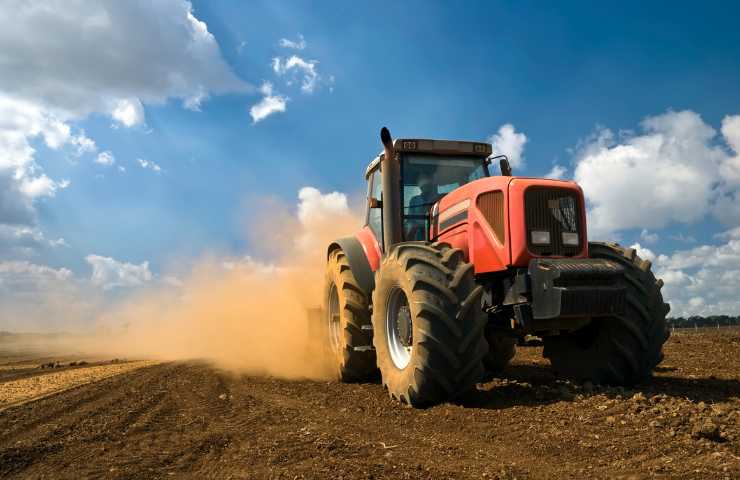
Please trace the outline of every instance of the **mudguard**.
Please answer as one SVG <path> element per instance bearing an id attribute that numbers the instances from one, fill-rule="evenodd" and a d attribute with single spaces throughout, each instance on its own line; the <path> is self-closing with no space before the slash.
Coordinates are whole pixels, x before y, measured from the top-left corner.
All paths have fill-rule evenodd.
<path id="1" fill-rule="evenodd" d="M 366 295 L 370 296 L 375 287 L 375 281 L 373 272 L 362 245 L 358 239 L 354 237 L 345 237 L 335 241 L 328 247 L 327 256 L 333 251 L 337 249 L 341 249 L 347 257 L 352 272 L 360 287 Z"/>

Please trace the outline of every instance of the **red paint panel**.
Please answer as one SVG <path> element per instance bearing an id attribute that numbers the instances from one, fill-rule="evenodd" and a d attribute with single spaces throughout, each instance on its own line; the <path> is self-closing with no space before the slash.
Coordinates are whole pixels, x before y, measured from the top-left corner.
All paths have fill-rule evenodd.
<path id="1" fill-rule="evenodd" d="M 509 220 L 511 265 L 519 267 L 526 267 L 531 259 L 538 257 L 528 250 L 527 244 L 524 209 L 524 194 L 526 189 L 532 186 L 549 187 L 573 190 L 578 196 L 581 209 L 581 223 L 583 237 L 582 242 L 583 248 L 580 253 L 569 258 L 584 258 L 588 257 L 586 221 L 583 192 L 576 182 L 530 178 L 512 178 L 509 184 Z M 547 258 L 560 258 L 553 256 Z"/>
<path id="2" fill-rule="evenodd" d="M 372 271 L 374 272 L 379 268 L 381 255 L 380 245 L 371 229 L 366 225 L 361 231 L 356 234 L 356 237 L 361 244 L 370 265 Z"/>
<path id="3" fill-rule="evenodd" d="M 438 237 L 438 241 L 449 243 L 452 247 L 461 249 L 467 261 L 469 258 L 469 252 L 468 229 L 466 223 L 461 223 L 456 226 L 446 230 L 443 234 Z"/>
<path id="4" fill-rule="evenodd" d="M 504 216 L 508 207 L 507 197 L 509 177 L 503 177 L 498 176 L 480 179 L 465 185 L 445 196 L 440 202 L 439 213 L 444 212 L 448 208 L 466 199 L 470 200 L 467 223 L 459 225 L 441 233 L 438 239 L 449 243 L 465 252 L 466 259 L 474 264 L 475 273 L 484 273 L 505 270 L 509 263 L 509 250 L 507 244 L 509 235 L 507 227 L 505 231 L 505 237 L 503 243 L 498 240 L 482 213 L 477 207 L 477 197 L 482 193 L 499 190 L 504 193 Z M 459 232 L 465 232 L 464 236 Z"/>

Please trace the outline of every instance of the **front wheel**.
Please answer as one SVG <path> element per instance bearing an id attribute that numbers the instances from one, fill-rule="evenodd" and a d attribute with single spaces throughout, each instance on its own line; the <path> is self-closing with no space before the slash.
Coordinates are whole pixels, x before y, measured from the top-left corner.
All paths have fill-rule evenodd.
<path id="1" fill-rule="evenodd" d="M 392 247 L 376 274 L 376 286 L 373 296 L 373 342 L 383 383 L 393 399 L 417 407 L 431 405 L 452 399 L 470 390 L 483 375 L 483 359 L 488 350 L 484 334 L 486 319 L 480 307 L 482 288 L 475 283 L 471 264 L 464 262 L 462 251 L 443 243 L 407 242 Z"/>
<path id="2" fill-rule="evenodd" d="M 663 300 L 660 290 L 664 282 L 655 278 L 650 268 L 650 262 L 637 256 L 634 249 L 621 247 L 616 244 L 595 242 L 589 244 L 590 257 L 609 260 L 621 265 L 625 271 L 624 277 L 627 305 L 623 315 L 595 319 L 588 325 L 571 333 L 544 338 L 544 356 L 549 358 L 554 370 L 563 376 L 605 384 L 631 385 L 650 379 L 653 370 L 662 359 L 662 347 L 668 336 L 666 316 L 670 308 Z"/>

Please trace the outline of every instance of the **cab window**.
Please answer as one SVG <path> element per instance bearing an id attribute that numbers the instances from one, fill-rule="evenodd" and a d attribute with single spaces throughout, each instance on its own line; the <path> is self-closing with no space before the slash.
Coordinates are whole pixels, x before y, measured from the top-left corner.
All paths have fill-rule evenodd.
<path id="1" fill-rule="evenodd" d="M 383 240 L 382 231 L 382 208 L 368 208 L 368 225 L 374 234 L 378 243 L 382 245 Z M 369 188 L 369 198 L 375 198 L 381 201 L 382 193 L 382 185 L 380 168 L 376 168 L 372 174 L 371 173 Z"/>
<path id="2" fill-rule="evenodd" d="M 484 159 L 474 157 L 413 154 L 407 154 L 403 156 L 402 166 L 403 188 L 403 221 L 404 239 L 409 240 L 425 240 L 429 238 L 429 213 L 431 208 L 441 197 L 467 183 L 489 175 Z"/>

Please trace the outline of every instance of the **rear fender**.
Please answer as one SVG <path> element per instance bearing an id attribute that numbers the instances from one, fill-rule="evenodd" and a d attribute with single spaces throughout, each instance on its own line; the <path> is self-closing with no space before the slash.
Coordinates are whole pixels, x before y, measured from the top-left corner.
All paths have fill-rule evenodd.
<path id="1" fill-rule="evenodd" d="M 373 272 L 362 244 L 356 237 L 345 237 L 334 241 L 328 246 L 327 257 L 335 250 L 339 249 L 343 251 L 347 257 L 353 275 L 357 281 L 359 286 L 368 297 L 374 289 L 375 284 Z"/>

